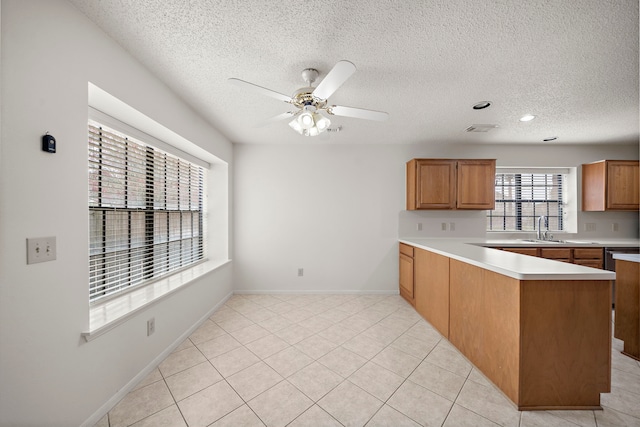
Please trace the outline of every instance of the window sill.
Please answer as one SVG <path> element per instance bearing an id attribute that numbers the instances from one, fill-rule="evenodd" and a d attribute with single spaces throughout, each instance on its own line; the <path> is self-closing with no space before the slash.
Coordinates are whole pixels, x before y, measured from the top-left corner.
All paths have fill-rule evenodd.
<path id="1" fill-rule="evenodd" d="M 230 260 L 222 261 L 208 261 L 197 265 L 192 268 L 182 271 L 171 276 L 104 302 L 91 306 L 89 310 L 89 331 L 81 333 L 82 337 L 88 342 L 104 334 L 127 320 L 139 311 L 157 302 L 161 299 L 188 285 L 198 278 L 222 267 L 231 262 Z"/>

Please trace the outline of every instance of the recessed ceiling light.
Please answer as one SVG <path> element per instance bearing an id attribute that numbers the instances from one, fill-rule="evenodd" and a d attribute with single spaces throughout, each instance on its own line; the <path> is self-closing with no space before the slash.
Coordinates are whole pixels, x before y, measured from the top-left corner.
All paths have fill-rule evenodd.
<path id="1" fill-rule="evenodd" d="M 551 137 L 543 139 L 544 142 L 548 142 L 553 141 L 558 139 L 558 137 L 556 136 L 552 136 L 554 137 Z"/>
<path id="2" fill-rule="evenodd" d="M 490 106 L 492 102 L 488 101 L 483 101 L 473 105 L 472 109 L 473 108 L 475 110 L 479 110 L 484 109 Z"/>
<path id="3" fill-rule="evenodd" d="M 527 114 L 523 116 L 519 119 L 519 120 L 523 122 L 527 122 L 532 120 L 536 117 L 535 115 Z"/>

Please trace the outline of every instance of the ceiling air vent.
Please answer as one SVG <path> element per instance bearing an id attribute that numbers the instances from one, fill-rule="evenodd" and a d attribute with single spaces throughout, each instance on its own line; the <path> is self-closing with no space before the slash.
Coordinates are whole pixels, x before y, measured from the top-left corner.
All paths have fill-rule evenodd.
<path id="1" fill-rule="evenodd" d="M 481 132 L 485 133 L 489 131 L 498 127 L 498 125 L 488 124 L 473 124 L 466 129 L 466 132 Z"/>

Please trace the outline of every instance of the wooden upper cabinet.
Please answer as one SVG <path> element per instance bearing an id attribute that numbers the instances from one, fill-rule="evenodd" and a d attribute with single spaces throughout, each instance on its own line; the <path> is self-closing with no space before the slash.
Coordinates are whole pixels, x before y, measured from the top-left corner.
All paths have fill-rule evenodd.
<path id="1" fill-rule="evenodd" d="M 438 210 L 471 209 L 495 209 L 495 160 L 491 159 L 476 160 L 436 159 L 411 159 L 407 164 L 406 200 L 407 210 L 433 209 Z"/>
<path id="2" fill-rule="evenodd" d="M 495 209 L 495 175 L 496 169 L 495 160 L 458 160 L 457 164 L 458 168 L 457 173 L 457 203 L 456 207 L 459 209 L 472 209 L 491 210 Z"/>
<path id="3" fill-rule="evenodd" d="M 455 209 L 456 203 L 456 162 L 453 160 L 416 160 L 416 184 L 417 188 L 416 192 L 415 209 Z"/>
<path id="4" fill-rule="evenodd" d="M 640 202 L 640 186 L 639 161 L 607 160 L 582 165 L 582 211 L 605 211 L 610 210 L 633 211 L 639 210 Z"/>

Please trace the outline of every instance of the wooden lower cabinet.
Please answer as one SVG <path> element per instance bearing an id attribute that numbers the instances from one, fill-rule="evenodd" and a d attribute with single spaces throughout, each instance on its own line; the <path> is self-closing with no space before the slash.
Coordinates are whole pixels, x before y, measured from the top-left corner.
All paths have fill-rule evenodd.
<path id="1" fill-rule="evenodd" d="M 566 262 L 571 264 L 572 258 L 572 250 L 569 248 L 541 248 L 539 256 L 543 258 Z"/>
<path id="2" fill-rule="evenodd" d="M 459 261 L 450 259 L 450 313 L 449 340 L 455 346 L 522 410 L 555 409 L 592 409 L 600 407 L 600 393 L 610 392 L 611 352 L 611 330 L 610 326 L 611 286 L 609 281 L 530 281 L 515 279 Z"/>
<path id="3" fill-rule="evenodd" d="M 637 360 L 640 360 L 640 291 L 639 287 L 640 275 L 640 263 L 617 259 L 616 262 L 616 298 L 615 305 L 616 309 L 615 318 L 615 337 L 624 341 L 624 346 L 623 353 Z"/>
<path id="4" fill-rule="evenodd" d="M 591 409 L 600 407 L 600 393 L 611 392 L 611 286 L 609 281 L 522 281 L 521 286 L 521 307 L 520 330 L 521 336 L 520 401 L 517 406 L 534 409 Z"/>
<path id="5" fill-rule="evenodd" d="M 611 378 L 611 282 L 604 280 L 553 280 L 545 281 L 519 280 L 419 248 L 401 244 L 400 257 L 400 292 L 426 320 L 456 347 L 521 410 L 564 409 L 600 409 L 600 393 L 610 392 Z M 548 256 L 565 256 L 567 252 L 547 252 Z M 595 252 L 583 256 L 597 256 Z"/>
<path id="6" fill-rule="evenodd" d="M 438 254 L 417 248 L 416 247 L 414 252 L 415 270 L 415 307 L 419 314 L 420 314 L 446 338 L 449 334 L 449 258 Z"/>
<path id="7" fill-rule="evenodd" d="M 603 248 L 573 248 L 569 247 L 555 248 L 546 247 L 508 247 L 494 248 L 510 252 L 533 256 L 581 265 L 593 268 L 604 269 L 604 255 Z"/>
<path id="8" fill-rule="evenodd" d="M 518 303 L 519 292 L 517 280 L 451 259 L 450 292 L 450 331 L 449 340 L 455 346 L 482 372 L 502 390 L 508 398 L 517 404 L 519 395 L 519 360 L 520 345 L 519 322 L 520 307 Z"/>
<path id="9" fill-rule="evenodd" d="M 399 245 L 399 289 L 400 295 L 406 299 L 411 304 L 415 306 L 414 289 L 414 247 L 401 243 Z"/>
<path id="10" fill-rule="evenodd" d="M 604 256 L 602 248 L 573 248 L 573 263 L 576 264 L 594 268 L 603 269 L 604 267 Z"/>

